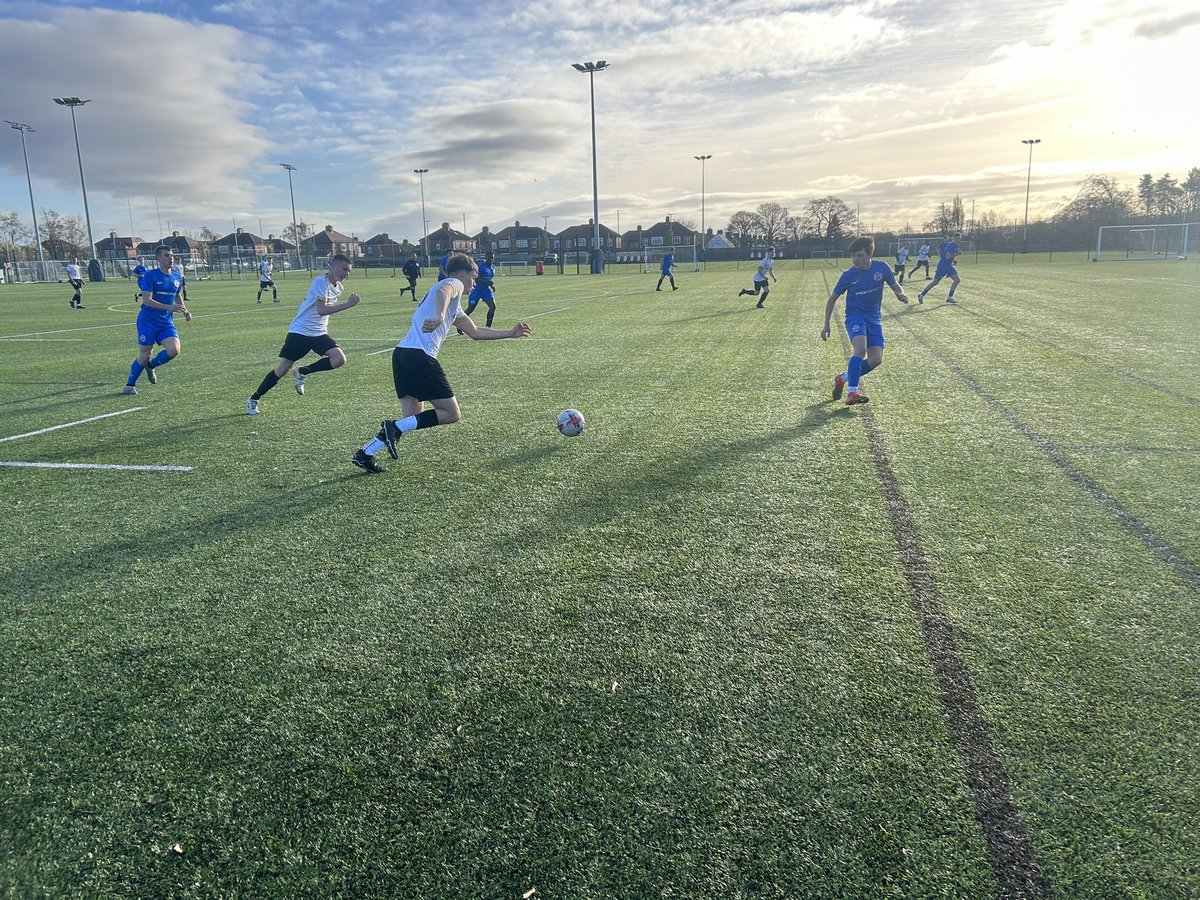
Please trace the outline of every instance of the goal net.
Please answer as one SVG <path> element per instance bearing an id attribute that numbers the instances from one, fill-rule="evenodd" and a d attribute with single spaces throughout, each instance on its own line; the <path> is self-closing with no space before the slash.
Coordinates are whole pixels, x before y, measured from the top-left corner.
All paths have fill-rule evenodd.
<path id="1" fill-rule="evenodd" d="M 696 244 L 681 245 L 673 249 L 666 247 L 648 248 L 643 251 L 642 258 L 643 273 L 661 274 L 662 258 L 669 252 L 673 252 L 676 271 L 688 271 L 695 272 L 699 271 L 699 265 Z"/>
<path id="2" fill-rule="evenodd" d="M 1200 239 L 1200 223 L 1175 223 L 1177 224 L 1099 226 L 1094 261 L 1118 261 L 1187 259 L 1189 252 L 1197 252 L 1196 244 Z"/>

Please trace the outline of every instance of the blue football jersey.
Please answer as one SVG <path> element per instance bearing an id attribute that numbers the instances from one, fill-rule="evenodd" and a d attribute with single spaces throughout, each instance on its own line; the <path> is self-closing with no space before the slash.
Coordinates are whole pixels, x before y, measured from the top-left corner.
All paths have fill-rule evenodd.
<path id="1" fill-rule="evenodd" d="M 175 273 L 163 273 L 158 267 L 150 270 L 139 279 L 139 289 L 151 295 L 152 299 L 160 303 L 167 304 L 174 306 L 181 287 L 181 278 Z M 173 310 L 161 310 L 143 305 L 139 315 L 153 315 L 168 321 L 172 320 Z"/>
<path id="2" fill-rule="evenodd" d="M 896 285 L 891 267 L 879 260 L 873 260 L 868 269 L 862 270 L 852 266 L 841 275 L 834 289 L 835 296 L 846 292 L 846 316 L 859 315 L 865 317 L 872 324 L 880 324 L 883 291 L 884 285 Z"/>

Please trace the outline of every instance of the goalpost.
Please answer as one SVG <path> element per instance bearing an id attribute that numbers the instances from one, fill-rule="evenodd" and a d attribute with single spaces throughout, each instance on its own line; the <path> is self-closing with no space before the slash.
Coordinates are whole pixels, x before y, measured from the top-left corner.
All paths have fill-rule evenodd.
<path id="1" fill-rule="evenodd" d="M 696 244 L 694 243 L 690 245 L 684 244 L 674 248 L 674 260 L 678 271 L 687 271 L 696 272 L 700 270 Z M 663 257 L 671 248 L 665 247 L 644 248 L 642 256 L 643 273 L 653 273 L 657 274 L 661 272 L 661 261 Z"/>
<path id="2" fill-rule="evenodd" d="M 1200 229 L 1188 229 L 1199 222 L 1149 225 L 1112 225 L 1099 227 L 1094 262 L 1178 259 L 1187 260 L 1189 250 L 1195 252 L 1196 248 L 1188 243 L 1195 243 L 1200 236 Z"/>

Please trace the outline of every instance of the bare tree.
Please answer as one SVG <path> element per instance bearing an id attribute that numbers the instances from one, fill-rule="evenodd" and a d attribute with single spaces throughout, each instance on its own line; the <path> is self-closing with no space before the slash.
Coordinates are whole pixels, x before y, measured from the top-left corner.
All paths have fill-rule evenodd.
<path id="1" fill-rule="evenodd" d="M 763 236 L 766 243 L 770 245 L 783 238 L 786 230 L 786 223 L 788 216 L 787 210 L 779 204 L 774 202 L 767 202 L 762 204 L 757 208 L 756 213 L 761 225 Z"/>
<path id="2" fill-rule="evenodd" d="M 86 245 L 86 233 L 82 219 L 77 216 L 64 216 L 53 210 L 43 210 L 40 217 L 44 236 L 43 247 L 50 258 L 65 259 L 79 255 L 86 255 L 84 249 Z"/>
<path id="3" fill-rule="evenodd" d="M 315 229 L 310 225 L 301 220 L 295 225 L 286 226 L 283 230 L 283 238 L 291 243 L 295 244 L 299 248 L 315 234 Z"/>
<path id="4" fill-rule="evenodd" d="M 29 242 L 32 234 L 30 229 L 25 226 L 16 212 L 8 212 L 0 216 L 0 234 L 3 234 L 9 247 L 9 255 L 10 261 L 16 260 L 17 246 L 25 247 Z"/>
<path id="5" fill-rule="evenodd" d="M 761 237 L 763 230 L 761 221 L 755 213 L 743 210 L 739 210 L 732 215 L 726 228 L 726 233 L 737 237 L 739 243 L 745 243 Z"/>
<path id="6" fill-rule="evenodd" d="M 805 209 L 803 220 L 803 227 L 805 232 L 823 240 L 836 240 L 848 237 L 856 232 L 857 228 L 856 214 L 845 202 L 834 196 L 831 195 L 809 201 Z"/>
<path id="7" fill-rule="evenodd" d="M 222 236 L 208 226 L 204 226 L 200 231 L 200 237 L 202 241 L 210 242 L 218 239 Z"/>

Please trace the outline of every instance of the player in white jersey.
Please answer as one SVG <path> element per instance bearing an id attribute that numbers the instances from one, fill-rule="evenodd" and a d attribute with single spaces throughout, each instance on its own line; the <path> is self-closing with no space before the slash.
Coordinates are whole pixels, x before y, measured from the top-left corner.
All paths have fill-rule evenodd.
<path id="1" fill-rule="evenodd" d="M 276 286 L 272 279 L 273 266 L 269 258 L 265 257 L 259 262 L 260 284 L 256 302 L 261 304 L 263 291 L 269 287 L 271 289 L 273 297 L 273 302 L 279 303 Z"/>
<path id="2" fill-rule="evenodd" d="M 180 294 L 185 304 L 189 301 L 186 289 L 186 280 L 184 267 L 181 261 L 177 259 L 173 264 L 170 271 L 180 279 Z"/>
<path id="3" fill-rule="evenodd" d="M 917 261 L 908 273 L 910 280 L 912 276 L 918 269 L 923 267 L 925 271 L 925 280 L 930 280 L 929 260 L 930 248 L 927 241 L 923 241 L 918 250 Z M 923 303 L 923 298 L 918 301 Z"/>
<path id="4" fill-rule="evenodd" d="M 761 296 L 755 307 L 762 308 L 770 291 L 770 286 L 767 280 L 768 276 L 777 283 L 777 279 L 773 271 L 773 260 L 776 248 L 770 246 L 766 254 L 760 262 L 753 280 L 753 290 L 742 289 L 739 293 L 739 297 L 745 295 L 758 296 L 761 289 Z"/>
<path id="5" fill-rule="evenodd" d="M 446 277 L 433 286 L 414 312 L 409 331 L 393 351 L 392 364 L 395 389 L 401 404 L 403 418 L 383 420 L 377 435 L 356 452 L 350 461 L 372 475 L 386 471 L 373 457 L 385 447 L 393 460 L 398 458 L 397 441 L 405 432 L 458 422 L 462 415 L 458 402 L 437 357 L 441 346 L 452 326 L 474 340 L 493 340 L 524 337 L 532 332 L 526 323 L 518 323 L 506 330 L 477 326 L 462 308 L 461 298 L 473 288 L 478 272 L 477 264 L 468 256 L 456 253 L 445 262 Z M 425 401 L 431 405 L 432 409 L 424 409 Z"/>
<path id="6" fill-rule="evenodd" d="M 74 290 L 74 294 L 70 302 L 71 308 L 83 309 L 84 307 L 81 301 L 82 281 L 82 276 L 78 258 L 74 257 L 71 263 L 66 264 L 65 268 L 67 273 L 68 279 Z"/>
<path id="7" fill-rule="evenodd" d="M 893 267 L 893 274 L 897 278 L 898 284 L 903 284 L 905 275 L 906 265 L 909 254 L 909 250 L 906 244 L 900 243 L 897 247 L 894 266 Z"/>
<path id="8" fill-rule="evenodd" d="M 291 324 L 280 352 L 277 366 L 265 376 L 261 384 L 247 402 L 247 415 L 258 415 L 259 401 L 295 364 L 312 351 L 324 357 L 310 366 L 297 367 L 294 373 L 295 391 L 302 396 L 305 392 L 305 379 L 307 375 L 341 367 L 346 361 L 346 355 L 328 333 L 328 317 L 357 305 L 361 298 L 353 293 L 343 302 L 337 302 L 352 268 L 350 258 L 338 253 L 329 260 L 327 273 L 316 277 Z"/>

